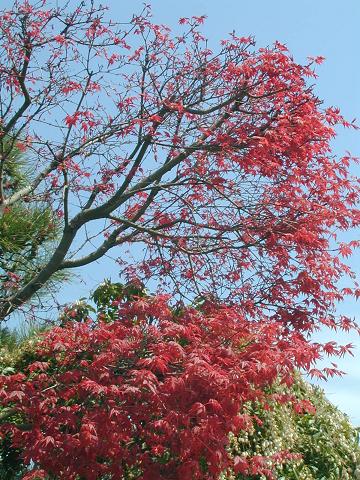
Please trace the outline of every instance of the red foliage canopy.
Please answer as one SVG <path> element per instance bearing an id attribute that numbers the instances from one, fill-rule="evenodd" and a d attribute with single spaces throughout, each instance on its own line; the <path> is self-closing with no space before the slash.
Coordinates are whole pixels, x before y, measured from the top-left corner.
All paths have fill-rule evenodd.
<path id="1" fill-rule="evenodd" d="M 169 309 L 166 296 L 153 297 L 138 297 L 132 300 L 111 302 L 113 322 L 102 312 L 96 322 L 87 319 L 84 323 L 70 321 L 47 332 L 37 347 L 36 361 L 17 374 L 0 377 L 0 400 L 18 420 L 1 425 L 0 432 L 11 433 L 13 445 L 21 449 L 26 463 L 35 462 L 36 469 L 23 478 L 29 479 L 51 473 L 62 479 L 84 478 L 88 480 L 103 478 L 131 478 L 130 473 L 143 480 L 178 479 L 216 479 L 221 471 L 232 465 L 239 472 L 272 476 L 269 461 L 278 462 L 287 458 L 286 452 L 273 458 L 235 458 L 235 463 L 227 456 L 228 433 L 247 430 L 255 419 L 240 412 L 245 401 L 266 399 L 264 387 L 271 385 L 276 378 L 291 383 L 293 367 L 309 369 L 319 350 L 298 333 L 290 333 L 282 323 L 270 322 L 256 323 L 248 321 L 235 309 L 204 302 L 201 309 L 187 308 L 174 312 Z"/>
<path id="2" fill-rule="evenodd" d="M 204 17 L 181 18 L 182 33 L 175 37 L 168 27 L 152 23 L 149 7 L 127 24 L 111 22 L 105 8 L 84 1 L 76 8 L 52 6 L 52 2 L 15 2 L 14 10 L 3 12 L 0 25 L 1 169 L 11 160 L 11 146 L 24 148 L 34 174 L 32 181 L 9 195 L 0 187 L 0 208 L 12 209 L 19 201 L 48 203 L 63 221 L 63 234 L 50 257 L 31 277 L 18 278 L 2 291 L 0 317 L 5 317 L 32 297 L 56 271 L 86 265 L 102 257 L 111 247 L 143 244 L 144 259 L 129 260 L 129 255 L 120 254 L 119 263 L 125 274 L 158 279 L 164 288 L 189 297 L 194 293 L 212 292 L 222 298 L 236 300 L 252 318 L 262 318 L 265 311 L 275 320 L 309 330 L 319 321 L 334 327 L 337 321 L 331 313 L 335 301 L 343 297 L 336 284 L 341 276 L 349 272 L 331 242 L 336 229 L 346 229 L 359 224 L 359 215 L 354 206 L 360 190 L 349 174 L 350 155 L 336 159 L 329 146 L 337 125 L 351 126 L 336 108 L 323 108 L 308 82 L 316 76 L 314 68 L 323 58 L 310 59 L 307 65 L 296 64 L 284 45 L 277 42 L 271 47 L 255 49 L 253 39 L 231 35 L 213 52 L 199 30 Z M 348 255 L 357 242 L 340 247 L 341 254 Z"/>

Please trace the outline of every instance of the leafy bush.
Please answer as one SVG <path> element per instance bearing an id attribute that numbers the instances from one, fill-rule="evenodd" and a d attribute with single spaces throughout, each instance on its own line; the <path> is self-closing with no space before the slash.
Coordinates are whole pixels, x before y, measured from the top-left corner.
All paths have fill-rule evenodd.
<path id="1" fill-rule="evenodd" d="M 300 454 L 301 458 L 276 466 L 276 479 L 283 480 L 351 480 L 360 478 L 360 454 L 358 429 L 353 427 L 346 416 L 327 400 L 322 389 L 313 386 L 298 377 L 291 389 L 279 385 L 273 389 L 274 399 L 281 395 L 294 395 L 298 401 L 296 409 L 289 403 L 280 403 L 275 401 L 265 406 L 260 403 L 250 403 L 245 407 L 250 415 L 256 415 L 259 419 L 259 423 L 253 425 L 252 430 L 237 436 L 231 434 L 231 451 L 234 456 L 238 455 L 244 458 L 250 457 L 256 454 L 263 456 L 271 456 L 286 449 L 295 454 Z M 266 478 L 257 476 L 237 476 L 232 474 L 222 476 L 223 479 Z"/>
<path id="2" fill-rule="evenodd" d="M 91 309 L 82 303 L 65 311 L 60 324 L 45 333 L 30 354 L 23 349 L 23 361 L 16 359 L 16 373 L 0 376 L 0 398 L 5 409 L 0 430 L 12 438 L 12 447 L 21 449 L 25 464 L 35 469 L 23 478 L 51 474 L 62 479 L 139 478 L 150 480 L 191 478 L 198 479 L 216 479 L 222 470 L 234 463 L 226 450 L 229 432 L 237 433 L 250 429 L 253 419 L 251 415 L 241 412 L 244 402 L 264 397 L 264 389 L 279 378 L 289 381 L 295 366 L 310 364 L 315 351 L 306 342 L 295 336 L 281 324 L 250 322 L 235 308 L 217 304 L 205 299 L 195 307 L 169 308 L 167 296 L 149 297 L 140 286 L 105 284 L 93 294 L 97 307 L 96 319 L 87 317 Z M 258 474 L 270 474 L 270 469 L 256 460 L 252 465 Z"/>
<path id="3" fill-rule="evenodd" d="M 233 308 L 216 305 L 204 298 L 194 307 L 169 308 L 166 296 L 149 297 L 141 285 L 131 284 L 126 286 L 106 282 L 95 291 L 93 298 L 96 308 L 82 300 L 64 310 L 58 326 L 41 333 L 36 330 L 25 336 L 3 330 L 0 334 L 0 395 L 3 405 L 0 414 L 0 430 L 2 434 L 0 479 L 33 478 L 90 479 L 213 479 L 230 480 L 238 479 L 319 480 L 348 480 L 360 477 L 360 452 L 357 432 L 342 413 L 327 401 L 321 390 L 306 383 L 293 370 L 313 352 L 305 350 L 306 342 L 294 349 L 291 337 L 286 341 L 280 326 L 249 323 Z"/>

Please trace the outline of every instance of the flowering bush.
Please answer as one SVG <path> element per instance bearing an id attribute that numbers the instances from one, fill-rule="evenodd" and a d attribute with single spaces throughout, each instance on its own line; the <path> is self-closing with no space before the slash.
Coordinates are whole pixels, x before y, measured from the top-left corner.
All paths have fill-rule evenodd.
<path id="1" fill-rule="evenodd" d="M 244 410 L 250 415 L 256 414 L 260 421 L 252 426 L 251 430 L 236 436 L 231 433 L 231 451 L 234 456 L 240 455 L 244 459 L 256 455 L 270 457 L 286 449 L 291 452 L 302 456 L 276 466 L 276 479 L 281 480 L 351 480 L 360 478 L 360 451 L 358 430 L 351 425 L 347 417 L 327 400 L 322 390 L 298 378 L 291 388 L 287 389 L 279 385 L 272 389 L 275 399 L 280 395 L 293 395 L 297 398 L 299 406 L 305 407 L 302 412 L 287 403 L 273 402 L 265 408 L 260 402 L 248 404 Z M 226 480 L 245 478 L 232 473 L 221 477 Z"/>

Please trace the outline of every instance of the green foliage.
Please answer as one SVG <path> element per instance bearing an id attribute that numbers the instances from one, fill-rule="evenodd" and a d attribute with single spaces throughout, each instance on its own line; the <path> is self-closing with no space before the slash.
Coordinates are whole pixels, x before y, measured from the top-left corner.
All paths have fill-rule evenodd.
<path id="1" fill-rule="evenodd" d="M 97 312 L 107 321 L 112 321 L 116 320 L 117 314 L 117 301 L 120 299 L 126 301 L 131 300 L 134 296 L 139 297 L 143 297 L 147 295 L 144 285 L 140 282 L 130 282 L 125 285 L 118 283 L 113 283 L 109 280 L 105 280 L 92 294 L 92 298 L 97 308 Z"/>
<path id="2" fill-rule="evenodd" d="M 3 253 L 12 254 L 17 254 L 27 249 L 31 259 L 35 256 L 39 247 L 47 240 L 51 240 L 56 238 L 56 223 L 54 220 L 53 215 L 50 209 L 44 206 L 27 208 L 23 205 L 10 208 L 5 211 L 0 219 L 0 247 Z"/>
<path id="3" fill-rule="evenodd" d="M 147 295 L 142 285 L 135 283 L 129 283 L 125 285 L 121 283 L 114 283 L 109 280 L 105 280 L 102 284 L 100 284 L 92 294 L 91 299 L 95 305 L 95 309 L 92 304 L 87 303 L 85 298 L 82 298 L 73 304 L 66 307 L 60 316 L 60 323 L 63 324 L 68 321 L 76 321 L 80 322 L 84 321 L 90 316 L 91 312 L 97 312 L 99 318 L 101 318 L 107 322 L 111 322 L 117 320 L 118 310 L 118 301 L 129 301 L 133 296 L 142 297 Z"/>
<path id="4" fill-rule="evenodd" d="M 6 194 L 12 194 L 18 189 L 23 187 L 27 184 L 28 176 L 26 161 L 23 154 L 22 149 L 19 148 L 19 143 L 9 136 L 2 138 L 0 145 L 1 154 L 6 160 L 3 166 L 3 181 L 4 179 L 3 187 Z"/>
<path id="5" fill-rule="evenodd" d="M 0 374 L 10 374 L 22 369 L 30 363 L 36 360 L 36 353 L 35 355 L 36 346 L 41 336 L 41 333 L 46 330 L 46 328 L 38 325 L 32 325 L 23 327 L 16 330 L 11 330 L 5 327 L 0 329 Z"/>
<path id="6" fill-rule="evenodd" d="M 0 218 L 0 297 L 5 298 L 20 287 L 28 282 L 41 268 L 46 262 L 54 249 L 54 245 L 60 234 L 60 223 L 49 204 L 42 202 L 38 202 L 24 198 L 20 201 L 2 210 Z M 2 143 L 2 148 L 6 157 L 6 161 L 3 166 L 3 187 L 5 196 L 8 197 L 29 183 L 32 178 L 23 153 L 8 136 Z M 47 286 L 50 288 L 67 278 L 67 273 L 59 272 Z"/>
<path id="7" fill-rule="evenodd" d="M 17 330 L 12 330 L 5 328 L 0 328 L 0 375 L 10 375 L 21 370 L 27 365 L 36 359 L 35 349 L 36 345 L 40 338 L 40 335 L 44 328 L 37 326 L 24 326 Z M 6 436 L 0 440 L 0 480 L 16 480 L 21 478 L 24 471 L 20 450 L 10 447 L 10 438 Z M 5 410 L 0 405 L 0 419 Z"/>
<path id="8" fill-rule="evenodd" d="M 270 456 L 286 450 L 292 453 L 301 455 L 301 459 L 288 461 L 277 467 L 277 480 L 351 480 L 360 479 L 360 458 L 359 431 L 351 425 L 347 417 L 328 401 L 320 388 L 312 386 L 299 378 L 291 388 L 278 385 L 273 392 L 279 394 L 293 394 L 297 401 L 310 400 L 317 413 L 296 413 L 290 403 L 279 404 L 275 403 L 266 408 L 259 404 L 248 404 L 248 413 L 257 415 L 261 421 L 253 430 L 238 437 L 232 436 L 231 441 L 231 455 L 238 455 L 246 457 L 255 454 Z M 247 477 L 230 474 L 222 477 L 231 480 L 260 479 L 261 477 Z"/>
<path id="9" fill-rule="evenodd" d="M 59 226 L 56 222 L 50 208 L 46 206 L 42 205 L 35 207 L 29 208 L 24 204 L 19 204 L 4 211 L 0 219 L 0 277 L 2 277 L 3 283 L 0 291 L 4 297 L 18 282 L 25 284 L 34 274 L 45 261 L 51 251 L 53 241 L 57 238 L 59 231 Z"/>
<path id="10" fill-rule="evenodd" d="M 10 438 L 7 436 L 1 440 L 0 445 L 0 480 L 16 480 L 21 478 L 24 471 L 20 455 L 22 453 L 17 449 L 12 448 L 10 444 Z"/>

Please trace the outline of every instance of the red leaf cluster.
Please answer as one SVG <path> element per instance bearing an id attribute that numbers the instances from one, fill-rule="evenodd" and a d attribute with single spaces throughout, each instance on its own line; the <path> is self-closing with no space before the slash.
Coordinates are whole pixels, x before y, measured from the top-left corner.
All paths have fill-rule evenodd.
<path id="1" fill-rule="evenodd" d="M 286 332 L 282 324 L 250 322 L 235 309 L 206 302 L 200 310 L 187 307 L 175 313 L 168 308 L 166 297 L 158 296 L 116 302 L 116 321 L 106 323 L 103 316 L 96 321 L 88 320 L 83 323 L 69 321 L 45 334 L 37 348 L 37 360 L 17 375 L 0 376 L 0 397 L 3 405 L 15 409 L 25 425 L 31 425 L 26 429 L 9 422 L 1 426 L 1 433 L 11 432 L 14 446 L 21 448 L 26 463 L 34 462 L 38 469 L 64 479 L 85 478 L 91 480 L 108 475 L 112 478 L 121 478 L 133 470 L 143 479 L 215 479 L 222 470 L 233 464 L 226 452 L 229 433 L 250 429 L 252 418 L 240 413 L 243 402 L 264 397 L 264 388 L 280 377 L 286 382 L 291 381 L 292 368 L 309 367 L 319 353 L 300 336 Z M 254 473 L 269 473 L 266 458 L 248 460 Z M 237 459 L 235 469 L 241 468 Z"/>

